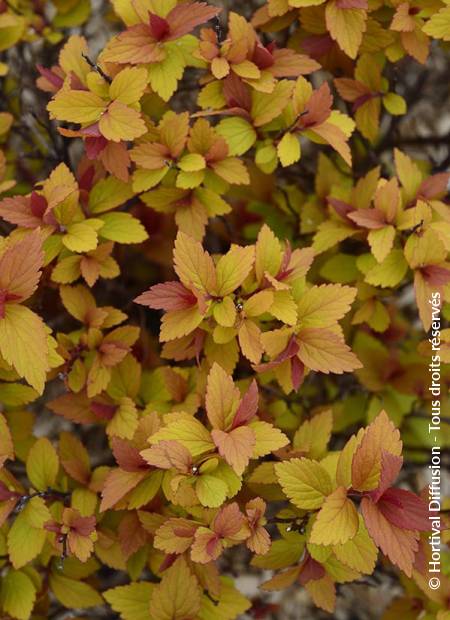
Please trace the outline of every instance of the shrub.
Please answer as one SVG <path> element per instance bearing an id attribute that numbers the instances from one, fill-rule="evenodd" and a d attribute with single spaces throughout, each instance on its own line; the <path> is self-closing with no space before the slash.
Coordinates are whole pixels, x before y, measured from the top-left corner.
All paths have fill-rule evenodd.
<path id="1" fill-rule="evenodd" d="M 92 619 L 115 611 L 124 620 L 225 620 L 278 613 L 271 591 L 305 587 L 315 606 L 333 614 L 338 596 L 352 582 L 364 589 L 389 577 L 404 589 L 376 617 L 449 620 L 448 552 L 443 550 L 439 592 L 428 585 L 429 565 L 437 536 L 447 542 L 445 510 L 429 509 L 427 466 L 432 448 L 443 458 L 449 446 L 448 419 L 439 415 L 448 404 L 450 328 L 450 211 L 446 197 L 449 179 L 448 135 L 415 135 L 407 121 L 421 98 L 435 105 L 437 93 L 420 92 L 428 80 L 441 81 L 450 37 L 450 8 L 447 1 L 355 0 L 277 0 L 230 4 L 227 10 L 203 1 L 150 0 L 91 2 L 0 0 L 0 110 L 0 402 L 0 608 L 5 619 L 54 618 L 86 607 Z M 244 596 L 232 576 L 244 562 L 252 572 L 273 571 L 256 598 Z M 434 460 L 433 481 L 441 471 Z M 426 160 L 413 148 L 423 146 Z"/>

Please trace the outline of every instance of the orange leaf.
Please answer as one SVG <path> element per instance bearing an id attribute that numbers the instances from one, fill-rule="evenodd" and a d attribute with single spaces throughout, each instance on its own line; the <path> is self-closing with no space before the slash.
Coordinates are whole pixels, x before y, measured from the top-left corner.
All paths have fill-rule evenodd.
<path id="1" fill-rule="evenodd" d="M 328 374 L 333 373 L 340 374 L 354 370 L 362 366 L 355 354 L 350 349 L 341 338 L 331 331 L 325 329 L 315 328 L 304 328 L 298 333 L 297 340 L 299 347 L 298 356 L 303 363 L 310 369 Z"/>
<path id="2" fill-rule="evenodd" d="M 41 270 L 44 258 L 42 247 L 42 239 L 40 233 L 36 231 L 10 246 L 5 251 L 0 257 L 0 291 L 4 291 L 8 295 L 12 295 L 13 301 L 23 301 L 29 298 L 36 289 L 41 274 Z"/>
<path id="3" fill-rule="evenodd" d="M 242 426 L 236 428 L 229 432 L 225 432 L 221 430 L 213 430 L 211 433 L 213 440 L 218 449 L 220 454 L 234 470 L 238 475 L 242 475 L 251 458 L 256 441 L 255 435 L 252 429 L 246 426 Z"/>
<path id="4" fill-rule="evenodd" d="M 415 556 L 418 549 L 418 543 L 419 535 L 417 531 L 411 530 L 403 530 L 389 522 L 383 515 L 374 503 L 369 498 L 363 498 L 361 508 L 365 523 L 370 536 L 376 544 L 389 559 L 397 566 L 404 571 L 407 576 L 411 577 Z"/>

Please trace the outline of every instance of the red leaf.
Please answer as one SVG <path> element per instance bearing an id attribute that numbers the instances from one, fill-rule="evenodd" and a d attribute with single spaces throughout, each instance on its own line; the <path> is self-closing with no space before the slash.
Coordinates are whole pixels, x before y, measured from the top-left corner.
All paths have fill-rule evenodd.
<path id="1" fill-rule="evenodd" d="M 407 490 L 390 488 L 382 496 L 377 504 L 378 508 L 389 522 L 400 528 L 409 530 L 430 531 L 430 526 L 428 508 L 425 502 L 419 497 Z"/>
<path id="2" fill-rule="evenodd" d="M 232 425 L 231 430 L 239 426 L 246 424 L 257 414 L 259 397 L 257 384 L 254 378 L 247 392 L 244 395 L 236 412 Z"/>
<path id="3" fill-rule="evenodd" d="M 417 531 L 403 530 L 387 520 L 383 513 L 378 508 L 379 504 L 374 504 L 369 498 L 364 497 L 361 503 L 361 508 L 365 523 L 369 534 L 375 543 L 389 559 L 409 576 L 411 576 L 415 555 L 418 549 L 418 542 L 419 535 Z"/>
<path id="4" fill-rule="evenodd" d="M 168 311 L 175 310 L 180 310 L 189 308 L 197 303 L 197 298 L 179 282 L 174 281 L 155 285 L 145 292 L 134 299 L 135 303 L 147 306 L 153 309 Z"/>
<path id="5" fill-rule="evenodd" d="M 310 581 L 322 579 L 325 575 L 325 571 L 324 567 L 315 560 L 309 555 L 308 556 L 302 566 L 301 571 L 299 577 L 299 581 L 303 586 Z"/>
<path id="6" fill-rule="evenodd" d="M 137 472 L 149 470 L 150 466 L 146 462 L 140 454 L 138 449 L 130 442 L 126 440 L 114 437 L 111 444 L 112 450 L 117 463 L 118 463 L 119 467 L 125 471 L 132 472 Z"/>
<path id="7" fill-rule="evenodd" d="M 333 98 L 328 83 L 324 82 L 319 88 L 313 92 L 307 104 L 305 113 L 304 113 L 299 120 L 299 126 L 303 129 L 324 123 L 330 115 Z"/>
<path id="8" fill-rule="evenodd" d="M 204 2 L 193 2 L 180 4 L 170 11 L 167 17 L 167 21 L 170 26 L 170 36 L 165 40 L 173 40 L 191 32 L 197 26 L 215 17 L 220 13 L 221 9 L 211 6 Z"/>
<path id="9" fill-rule="evenodd" d="M 159 41 L 163 40 L 169 32 L 170 28 L 169 24 L 167 20 L 155 14 L 150 13 L 149 18 L 149 22 L 152 34 L 155 39 Z"/>
<path id="10" fill-rule="evenodd" d="M 297 392 L 303 381 L 305 370 L 305 366 L 298 357 L 293 357 L 291 360 L 291 377 L 292 385 L 295 391 Z"/>
<path id="11" fill-rule="evenodd" d="M 14 295 L 16 300 L 24 301 L 30 297 L 36 289 L 41 275 L 41 268 L 43 264 L 44 256 L 42 248 L 42 239 L 39 231 L 35 231 L 7 248 L 0 257 L 0 290 L 6 291 L 10 295 Z"/>
<path id="12" fill-rule="evenodd" d="M 433 199 L 446 192 L 450 178 L 450 173 L 440 173 L 427 178 L 422 183 L 419 188 L 418 193 L 418 198 Z"/>
<path id="13" fill-rule="evenodd" d="M 403 457 L 394 455 L 393 454 L 382 449 L 381 458 L 381 474 L 378 488 L 370 493 L 372 500 L 376 503 L 386 491 L 388 489 L 392 486 L 400 471 L 403 463 Z"/>

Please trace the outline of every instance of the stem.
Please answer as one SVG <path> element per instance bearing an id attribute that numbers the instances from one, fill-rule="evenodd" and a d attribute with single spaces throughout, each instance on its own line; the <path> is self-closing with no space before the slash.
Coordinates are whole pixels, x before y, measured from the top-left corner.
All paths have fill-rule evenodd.
<path id="1" fill-rule="evenodd" d="M 106 82 L 110 84 L 112 83 L 112 79 L 107 75 L 104 72 L 100 67 L 89 58 L 86 54 L 82 53 L 82 56 L 93 70 L 97 72 Z"/>

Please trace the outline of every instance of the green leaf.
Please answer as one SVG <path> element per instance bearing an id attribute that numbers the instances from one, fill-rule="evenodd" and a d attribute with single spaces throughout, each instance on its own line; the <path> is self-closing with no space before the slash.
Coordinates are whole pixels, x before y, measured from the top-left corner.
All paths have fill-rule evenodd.
<path id="1" fill-rule="evenodd" d="M 4 406 L 11 407 L 19 407 L 27 404 L 33 401 L 38 397 L 38 393 L 32 388 L 26 385 L 18 383 L 2 383 L 0 386 L 0 401 Z"/>
<path id="2" fill-rule="evenodd" d="M 0 605 L 3 611 L 10 616 L 19 620 L 27 620 L 30 618 L 36 597 L 36 590 L 35 586 L 29 577 L 22 571 L 11 570 L 1 579 L 0 598 Z"/>
<path id="3" fill-rule="evenodd" d="M 406 101 L 399 95 L 392 92 L 388 92 L 383 98 L 383 104 L 387 111 L 392 115 L 402 115 L 406 113 L 407 109 Z"/>
<path id="4" fill-rule="evenodd" d="M 276 474 L 284 492 L 294 505 L 303 509 L 315 509 L 321 507 L 325 499 L 332 491 L 332 482 L 328 473 L 318 462 L 304 458 L 299 459 L 295 458 L 275 465 Z"/>
<path id="5" fill-rule="evenodd" d="M 251 564 L 259 568 L 275 570 L 291 566 L 299 561 L 302 555 L 304 548 L 304 540 L 295 541 L 282 538 L 273 542 L 267 554 L 260 556 L 256 556 L 252 559 Z"/>
<path id="6" fill-rule="evenodd" d="M 113 176 L 109 176 L 95 184 L 89 194 L 89 209 L 92 214 L 96 214 L 111 210 L 122 205 L 134 195 L 134 193 L 129 183 L 126 183 Z"/>
<path id="7" fill-rule="evenodd" d="M 112 212 L 99 217 L 104 223 L 99 233 L 102 238 L 121 243 L 131 244 L 144 242 L 148 237 L 144 227 L 138 220 L 128 213 L 116 212 Z"/>
<path id="8" fill-rule="evenodd" d="M 0 321 L 0 353 L 7 362 L 12 365 L 20 376 L 25 378 L 35 390 L 42 394 L 45 385 L 46 373 L 49 369 L 47 334 L 46 327 L 41 318 L 27 307 L 18 304 L 8 303 L 5 308 L 5 315 Z"/>
<path id="9" fill-rule="evenodd" d="M 138 582 L 108 590 L 104 593 L 104 597 L 111 606 L 114 611 L 118 612 L 123 620 L 149 620 L 149 607 L 151 595 L 154 584 L 147 582 Z"/>
<path id="10" fill-rule="evenodd" d="M 251 606 L 251 602 L 236 589 L 230 577 L 221 577 L 220 597 L 218 602 L 212 601 L 210 597 L 204 595 L 202 599 L 200 611 L 198 615 L 199 620 L 233 620 L 242 616 Z"/>
<path id="11" fill-rule="evenodd" d="M 221 506 L 225 500 L 228 492 L 227 484 L 222 480 L 212 475 L 205 474 L 200 477 L 196 485 L 196 491 L 199 501 L 203 506 L 212 507 L 212 508 Z"/>
<path id="12" fill-rule="evenodd" d="M 40 438 L 35 443 L 30 450 L 26 463 L 27 475 L 33 487 L 39 491 L 44 491 L 55 484 L 59 468 L 59 460 L 55 449 L 47 438 Z"/>
<path id="13" fill-rule="evenodd" d="M 402 249 L 393 249 L 381 263 L 376 263 L 376 259 L 370 262 L 368 258 L 365 266 L 363 263 L 364 255 L 358 258 L 357 265 L 365 274 L 365 281 L 369 284 L 385 288 L 397 286 L 402 280 L 406 274 L 408 269 L 408 265 L 404 257 Z"/>
<path id="14" fill-rule="evenodd" d="M 58 601 L 65 607 L 69 609 L 82 609 L 92 607 L 99 605 L 103 605 L 103 600 L 100 594 L 91 586 L 81 581 L 77 581 L 55 573 L 50 574 L 50 587 Z"/>
<path id="15" fill-rule="evenodd" d="M 245 119 L 237 117 L 233 117 L 222 120 L 217 126 L 216 129 L 217 133 L 225 139 L 229 147 L 229 155 L 237 156 L 241 156 L 251 148 L 257 139 L 257 134 L 253 127 Z"/>
<path id="16" fill-rule="evenodd" d="M 35 497 L 28 502 L 23 510 L 15 519 L 8 533 L 7 542 L 9 556 L 14 568 L 21 568 L 34 559 L 42 550 L 46 539 L 47 533 L 43 528 L 44 523 L 50 519 L 51 515 L 42 498 Z"/>

